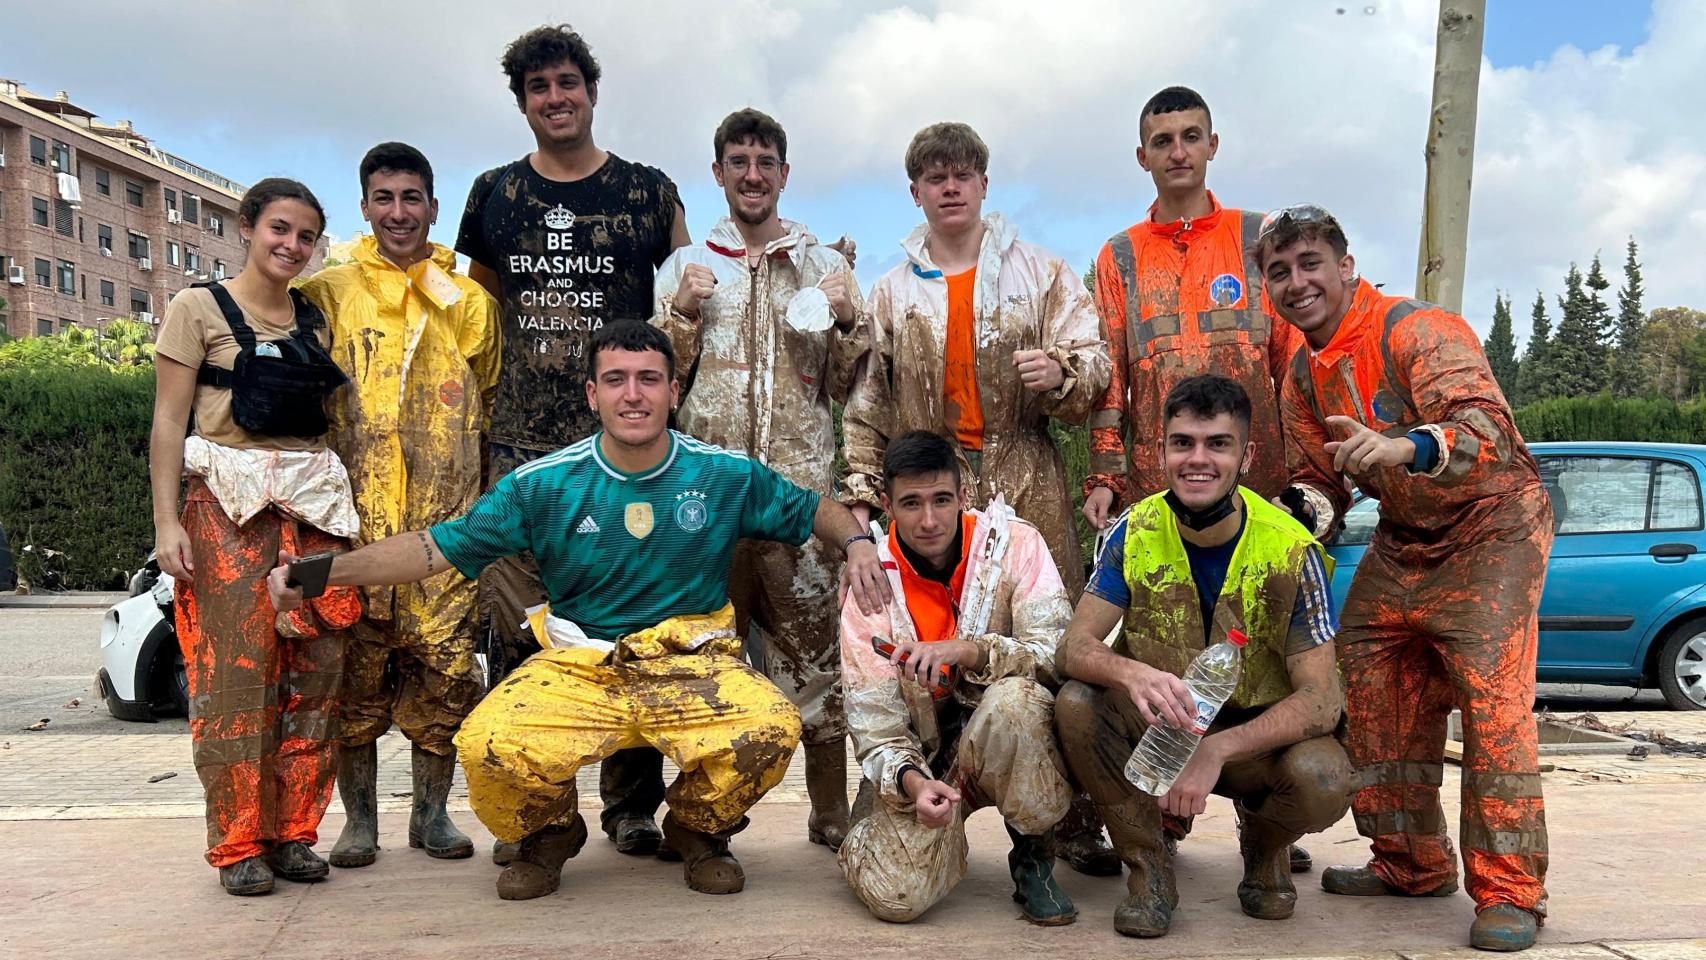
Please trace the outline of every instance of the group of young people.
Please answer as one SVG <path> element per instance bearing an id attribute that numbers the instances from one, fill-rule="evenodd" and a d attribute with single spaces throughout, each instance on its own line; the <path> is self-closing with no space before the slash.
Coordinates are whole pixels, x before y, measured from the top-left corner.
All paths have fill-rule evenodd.
<path id="1" fill-rule="evenodd" d="M 1329 894 L 1449 896 L 1459 873 L 1439 802 L 1446 714 L 1464 711 L 1462 863 L 1477 910 L 1470 943 L 1500 951 L 1528 947 L 1545 912 L 1546 836 L 1530 704 L 1551 505 L 1476 341 L 1462 318 L 1359 280 L 1340 223 L 1312 204 L 1261 214 L 1222 207 L 1204 181 L 1219 144 L 1206 102 L 1181 86 L 1160 91 L 1140 109 L 1137 160 L 1158 188 L 1148 215 L 1102 247 L 1093 285 L 984 205 L 989 151 L 969 126 L 938 122 L 913 138 L 904 167 L 925 221 L 903 243 L 907 258 L 864 296 L 852 274 L 853 243 L 825 244 L 777 210 L 789 176 L 785 130 L 758 110 L 736 110 L 714 132 L 712 171 L 729 213 L 696 245 L 671 180 L 595 146 L 599 65 L 578 33 L 552 25 L 518 37 L 501 62 L 538 149 L 475 180 L 453 252 L 426 239 L 438 212 L 430 163 L 411 146 L 381 143 L 360 162 L 361 210 L 371 229 L 351 258 L 292 289 L 325 225 L 322 207 L 302 184 L 272 178 L 249 189 L 238 218 L 250 254 L 240 275 L 174 297 L 161 330 L 151 462 L 159 564 L 177 579 L 196 766 L 207 793 L 210 862 L 233 895 L 374 863 L 379 851 L 376 741 L 394 722 L 413 744 L 409 844 L 442 859 L 474 853 L 444 807 L 460 755 L 474 812 L 495 837 L 501 898 L 547 896 L 590 833 L 577 809 L 576 772 L 600 761 L 601 827 L 621 852 L 680 860 L 689 888 L 732 894 L 746 882 L 729 842 L 804 743 L 811 841 L 836 849 L 847 883 L 875 917 L 904 923 L 946 897 L 966 871 L 965 817 L 993 805 L 1007 824 L 1015 902 L 1032 923 L 1069 924 L 1077 912 L 1053 865 L 1128 878 L 1113 926 L 1132 937 L 1165 935 L 1179 903 L 1171 858 L 1211 792 L 1234 800 L 1244 866 L 1238 903 L 1252 918 L 1289 918 L 1310 856 L 1295 844 L 1352 812 L 1374 851 L 1368 865 L 1325 870 Z M 1236 630 L 1247 636 L 1238 686 L 1165 796 L 1142 793 L 1122 770 L 1150 724 L 1191 727 L 1199 705 L 1180 677 L 1197 653 Z M 1382 521 L 1341 611 L 1334 610 L 1323 546 L 1349 504 L 1349 482 L 1382 500 Z M 1048 432 L 1050 419 L 1090 429 L 1093 456 L 1082 515 L 1108 537 L 1086 581 L 1066 467 Z M 311 850 L 335 783 L 347 818 L 327 860 Z M 481 623 L 495 633 L 491 689 L 474 663 Z M 850 808 L 845 759 L 849 734 L 863 777 Z M 841 476 L 831 403 L 844 404 Z M 681 770 L 666 790 L 662 757 Z"/>

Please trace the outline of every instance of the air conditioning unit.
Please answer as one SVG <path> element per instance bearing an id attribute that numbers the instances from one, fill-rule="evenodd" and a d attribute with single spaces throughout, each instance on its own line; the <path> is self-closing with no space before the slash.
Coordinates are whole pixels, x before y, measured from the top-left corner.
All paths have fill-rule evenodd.
<path id="1" fill-rule="evenodd" d="M 156 323 L 154 316 L 151 312 L 146 311 L 142 311 L 137 314 L 137 319 L 141 322 L 152 325 Z"/>
<path id="2" fill-rule="evenodd" d="M 10 266 L 8 270 L 7 278 L 9 283 L 13 285 L 22 285 L 26 283 L 24 268 L 20 266 Z"/>
<path id="3" fill-rule="evenodd" d="M 167 210 L 166 215 L 167 223 L 176 224 L 181 222 L 181 215 L 179 211 L 175 210 Z"/>
<path id="4" fill-rule="evenodd" d="M 0 152 L 0 168 L 3 168 L 5 165 L 5 154 L 2 152 Z"/>
<path id="5" fill-rule="evenodd" d="M 195 276 L 195 271 L 191 269 L 186 269 L 183 271 L 185 276 Z"/>
<path id="6" fill-rule="evenodd" d="M 205 282 L 210 279 L 210 275 L 206 272 L 197 274 L 197 280 Z"/>
<path id="7" fill-rule="evenodd" d="M 99 250 L 100 255 L 104 257 L 110 257 L 113 255 L 111 249 L 106 247 L 101 247 Z"/>
<path id="8" fill-rule="evenodd" d="M 138 268 L 143 271 L 150 271 L 153 269 L 151 259 L 147 257 L 139 258 L 138 264 Z"/>

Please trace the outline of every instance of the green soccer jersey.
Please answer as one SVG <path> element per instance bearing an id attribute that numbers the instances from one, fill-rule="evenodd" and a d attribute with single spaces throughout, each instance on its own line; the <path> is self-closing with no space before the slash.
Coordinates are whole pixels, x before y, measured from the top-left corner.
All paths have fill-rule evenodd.
<path id="1" fill-rule="evenodd" d="M 799 545 L 810 537 L 819 496 L 795 486 L 755 460 L 671 430 L 669 451 L 662 464 L 641 473 L 627 474 L 607 462 L 599 447 L 602 432 L 514 470 L 483 495 L 463 517 L 434 526 L 430 533 L 442 554 L 471 580 L 493 561 L 528 550 L 535 557 L 555 615 L 577 623 L 589 637 L 611 641 L 674 616 L 712 613 L 728 603 L 728 576 L 737 540 L 750 537 Z"/>

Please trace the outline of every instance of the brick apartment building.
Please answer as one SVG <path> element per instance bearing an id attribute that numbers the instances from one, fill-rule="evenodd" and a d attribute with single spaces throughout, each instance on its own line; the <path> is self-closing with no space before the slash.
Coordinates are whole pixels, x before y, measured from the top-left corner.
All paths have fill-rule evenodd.
<path id="1" fill-rule="evenodd" d="M 124 120 L 108 127 L 61 92 L 52 98 L 35 94 L 13 81 L 0 79 L 0 299 L 0 327 L 13 337 L 54 333 L 73 325 L 96 326 L 111 318 L 135 317 L 157 325 L 171 296 L 192 283 L 236 275 L 246 256 L 238 232 L 237 209 L 244 186 L 159 148 Z M 318 270 L 326 248 L 323 240 L 305 274 Z"/>

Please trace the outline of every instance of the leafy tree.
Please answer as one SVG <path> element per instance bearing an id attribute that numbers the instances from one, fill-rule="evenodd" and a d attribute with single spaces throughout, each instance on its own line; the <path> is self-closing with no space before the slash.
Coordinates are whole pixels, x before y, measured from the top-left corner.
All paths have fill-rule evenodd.
<path id="1" fill-rule="evenodd" d="M 154 352 L 153 334 L 151 326 L 130 318 L 117 318 L 98 328 L 73 327 L 50 336 L 28 337 L 0 344 L 0 368 L 31 368 L 102 365 L 120 368 L 152 368 Z"/>
<path id="2" fill-rule="evenodd" d="M 1518 369 L 1516 404 L 1527 404 L 1558 395 L 1555 381 L 1550 375 L 1552 359 L 1551 321 L 1547 313 L 1544 294 L 1538 291 L 1532 309 L 1532 331 Z"/>
<path id="3" fill-rule="evenodd" d="M 1492 327 L 1484 344 L 1484 349 L 1492 372 L 1507 398 L 1513 397 L 1518 384 L 1519 369 L 1508 295 L 1498 294 L 1495 299 L 1494 317 Z"/>
<path id="4" fill-rule="evenodd" d="M 1616 321 L 1615 348 L 1612 357 L 1612 391 L 1615 396 L 1626 397 L 1637 395 L 1644 387 L 1640 349 L 1646 321 L 1642 303 L 1644 291 L 1636 241 L 1632 236 L 1628 239 L 1624 269 L 1625 284 L 1618 292 L 1618 312 Z"/>
<path id="5" fill-rule="evenodd" d="M 1646 319 L 1639 350 L 1642 361 L 1645 390 L 1678 403 L 1700 395 L 1706 388 L 1706 312 L 1683 307 L 1655 309 Z"/>

